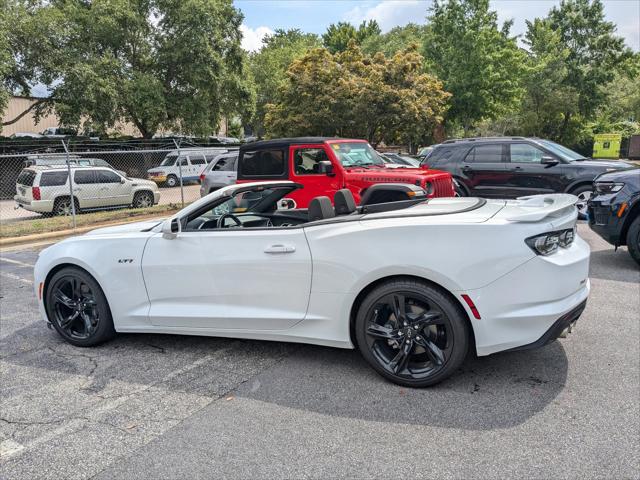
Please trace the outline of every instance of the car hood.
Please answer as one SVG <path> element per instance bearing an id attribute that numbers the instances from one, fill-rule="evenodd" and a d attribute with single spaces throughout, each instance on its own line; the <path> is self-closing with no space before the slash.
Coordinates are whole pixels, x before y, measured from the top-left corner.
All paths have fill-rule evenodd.
<path id="1" fill-rule="evenodd" d="M 127 223 L 127 224 L 104 227 L 89 231 L 85 235 L 89 236 L 102 235 L 116 234 L 140 232 L 144 230 L 148 230 L 162 222 L 164 218 L 148 220 L 137 222 Z"/>
<path id="2" fill-rule="evenodd" d="M 626 169 L 602 174 L 595 178 L 597 181 L 624 182 L 630 182 L 636 184 L 640 183 L 640 170 L 636 167 L 633 172 Z"/>
<path id="3" fill-rule="evenodd" d="M 156 183 L 152 181 L 143 179 L 135 178 L 130 178 L 133 184 L 133 186 L 138 186 L 143 185 L 148 186 L 154 190 L 158 188 Z"/>
<path id="4" fill-rule="evenodd" d="M 351 178 L 361 179 L 375 183 L 384 182 L 390 182 L 413 183 L 418 178 L 424 177 L 429 179 L 436 178 L 450 178 L 450 174 L 444 171 L 433 169 L 423 168 L 393 168 L 382 167 L 378 168 L 351 168 L 346 170 L 346 175 Z"/>
<path id="5" fill-rule="evenodd" d="M 634 165 L 623 161 L 609 160 L 600 160 L 588 159 L 586 160 L 580 160 L 572 162 L 572 164 L 577 165 L 589 166 L 607 168 L 619 170 L 634 168 Z"/>

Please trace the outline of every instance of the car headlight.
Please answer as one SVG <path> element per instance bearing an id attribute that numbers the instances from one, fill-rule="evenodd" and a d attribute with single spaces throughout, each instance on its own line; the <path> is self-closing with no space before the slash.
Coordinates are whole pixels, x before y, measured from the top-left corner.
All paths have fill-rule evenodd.
<path id="1" fill-rule="evenodd" d="M 607 194 L 614 193 L 619 191 L 623 188 L 625 184 L 620 182 L 595 182 L 595 189 L 597 193 L 603 194 Z"/>
<path id="2" fill-rule="evenodd" d="M 574 228 L 546 233 L 527 238 L 525 241 L 530 248 L 537 254 L 547 256 L 556 252 L 560 247 L 567 248 L 573 243 L 576 233 L 576 227 L 572 227 Z"/>

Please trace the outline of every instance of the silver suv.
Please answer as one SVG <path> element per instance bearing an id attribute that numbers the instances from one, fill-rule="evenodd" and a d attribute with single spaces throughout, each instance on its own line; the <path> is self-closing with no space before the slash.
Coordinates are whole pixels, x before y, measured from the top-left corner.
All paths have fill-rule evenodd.
<path id="1" fill-rule="evenodd" d="M 222 187 L 236 183 L 237 175 L 237 170 L 238 150 L 220 155 L 213 159 L 205 169 L 200 177 L 201 183 L 200 190 L 201 198 L 212 192 Z"/>
<path id="2" fill-rule="evenodd" d="M 157 185 L 152 181 L 129 178 L 121 175 L 112 169 L 104 167 L 71 166 L 73 196 L 76 210 L 80 211 L 129 206 L 137 208 L 148 207 L 158 203 L 160 194 Z M 14 199 L 19 207 L 31 211 L 44 214 L 67 215 L 71 213 L 71 202 L 69 192 L 69 183 L 67 166 L 57 166 L 32 166 L 22 170 L 17 179 Z"/>

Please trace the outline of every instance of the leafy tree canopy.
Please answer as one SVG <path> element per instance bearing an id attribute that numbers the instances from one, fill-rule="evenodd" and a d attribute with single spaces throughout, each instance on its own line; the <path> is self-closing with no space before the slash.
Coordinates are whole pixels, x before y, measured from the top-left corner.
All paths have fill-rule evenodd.
<path id="1" fill-rule="evenodd" d="M 363 53 L 353 39 L 344 52 L 333 54 L 324 48 L 317 48 L 292 63 L 287 73 L 287 80 L 279 89 L 277 101 L 267 106 L 266 126 L 269 136 L 334 135 L 345 137 L 365 138 L 374 144 L 383 141 L 390 142 L 419 143 L 430 137 L 434 129 L 442 120 L 449 94 L 443 91 L 441 82 L 427 74 L 423 73 L 422 57 L 414 46 L 389 58 L 380 53 L 370 56 Z"/>
<path id="2" fill-rule="evenodd" d="M 385 34 L 375 35 L 371 35 L 364 39 L 361 46 L 364 52 L 370 55 L 380 52 L 389 57 L 394 55 L 399 51 L 404 50 L 412 44 L 422 47 L 424 39 L 427 29 L 425 25 L 419 25 L 414 23 L 410 23 L 406 25 L 395 27 Z"/>
<path id="3" fill-rule="evenodd" d="M 368 38 L 379 36 L 381 32 L 379 25 L 374 19 L 367 21 L 363 21 L 357 28 L 348 22 L 339 22 L 336 24 L 331 24 L 322 36 L 324 46 L 328 49 L 330 53 L 334 53 L 341 52 L 347 49 L 348 45 L 351 40 L 355 41 L 357 45 L 361 45 Z"/>
<path id="4" fill-rule="evenodd" d="M 52 86 L 52 96 L 42 108 L 54 109 L 65 125 L 78 125 L 84 121 L 93 129 L 102 130 L 114 126 L 118 120 L 128 120 L 134 123 L 145 137 L 150 137 L 161 127 L 199 135 L 212 134 L 224 113 L 245 115 L 252 107 L 252 93 L 243 70 L 243 53 L 240 47 L 241 35 L 239 28 L 243 16 L 233 6 L 231 0 L 97 0 L 89 2 L 79 0 L 23 1 L 11 0 L 14 8 L 22 10 L 25 14 L 19 33 L 13 28 L 12 56 L 17 62 L 11 83 L 27 89 L 21 80 L 28 79 L 31 84 L 39 82 Z"/>

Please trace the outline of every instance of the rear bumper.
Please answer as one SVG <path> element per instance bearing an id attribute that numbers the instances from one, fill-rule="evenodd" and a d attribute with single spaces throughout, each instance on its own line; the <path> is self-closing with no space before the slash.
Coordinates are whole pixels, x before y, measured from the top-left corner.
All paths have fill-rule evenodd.
<path id="1" fill-rule="evenodd" d="M 53 211 L 53 201 L 51 200 L 27 201 L 15 195 L 14 200 L 19 208 L 38 213 L 49 213 Z"/>
<path id="2" fill-rule="evenodd" d="M 590 283 L 588 278 L 590 249 L 587 243 L 577 236 L 572 246 L 567 249 L 562 249 L 549 257 L 537 256 L 490 284 L 482 288 L 461 293 L 467 293 L 475 304 L 481 316 L 481 320 L 476 320 L 466 305 L 474 332 L 478 356 L 486 355 L 529 345 L 535 346 L 550 331 L 549 337 L 554 334 L 553 326 L 563 317 L 568 316 L 586 302 L 590 289 Z"/>

